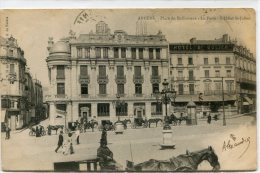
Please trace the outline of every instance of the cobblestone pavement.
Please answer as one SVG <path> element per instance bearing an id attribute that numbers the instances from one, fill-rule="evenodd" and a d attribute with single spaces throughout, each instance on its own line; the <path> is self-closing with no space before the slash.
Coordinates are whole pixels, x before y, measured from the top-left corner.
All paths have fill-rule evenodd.
<path id="1" fill-rule="evenodd" d="M 212 124 L 207 124 L 206 121 L 199 121 L 197 126 L 187 126 L 183 124 L 179 126 L 172 126 L 174 144 L 175 143 L 177 148 L 171 149 L 161 150 L 160 145 L 162 141 L 162 127 L 128 129 L 124 131 L 124 134 L 117 135 L 111 131 L 108 132 L 108 147 L 113 151 L 115 160 L 125 167 L 126 165 L 126 160 L 134 161 L 134 163 L 142 162 L 152 158 L 155 159 L 165 160 L 173 156 L 177 156 L 186 152 L 186 148 L 190 151 L 194 151 L 206 148 L 211 145 L 219 157 L 219 161 L 223 170 L 238 169 L 256 169 L 256 127 L 254 122 L 254 117 L 250 116 L 239 116 L 231 119 L 227 119 L 227 126 L 222 126 L 222 120 L 216 121 L 212 121 Z M 58 135 L 45 136 L 38 138 L 29 136 L 29 129 L 19 132 L 11 132 L 11 140 L 4 140 L 5 134 L 2 132 L 2 169 L 7 170 L 53 170 L 53 163 L 58 162 L 72 160 L 83 160 L 95 156 L 99 143 L 101 132 L 97 130 L 94 132 L 89 131 L 80 134 L 80 144 L 76 146 L 76 141 L 74 140 L 75 155 L 63 155 L 59 150 L 57 154 L 54 151 L 56 147 L 58 139 Z M 235 135 L 238 142 L 242 138 L 250 137 L 250 145 L 246 151 L 247 144 L 243 144 L 230 150 L 223 150 L 223 142 L 230 140 L 230 134 Z M 207 170 L 211 169 L 210 165 L 205 161 L 199 166 L 199 170 Z M 130 144 L 132 149 L 130 152 Z M 65 139 L 67 137 L 65 133 Z M 246 152 L 242 154 L 245 150 Z"/>

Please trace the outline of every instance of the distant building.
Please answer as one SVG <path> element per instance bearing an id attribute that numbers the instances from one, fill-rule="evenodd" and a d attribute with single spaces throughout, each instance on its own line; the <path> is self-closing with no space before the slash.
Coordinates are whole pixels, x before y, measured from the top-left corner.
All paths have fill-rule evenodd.
<path id="1" fill-rule="evenodd" d="M 168 44 L 164 35 L 160 32 L 155 35 L 130 35 L 122 30 L 117 30 L 110 34 L 109 26 L 102 21 L 97 23 L 95 33 L 91 31 L 89 34 L 80 34 L 78 38 L 75 37 L 75 33 L 71 32 L 69 37 L 54 43 L 51 37 L 48 45 L 49 55 L 46 59 L 49 71 L 49 79 L 50 83 L 49 92 L 49 96 L 45 99 L 49 103 L 50 115 L 50 123 L 53 124 L 69 122 L 74 122 L 83 117 L 87 119 L 106 120 L 116 121 L 119 115 L 123 119 L 127 119 L 135 117 L 158 117 L 162 118 L 163 112 L 162 105 L 157 103 L 153 93 L 157 91 L 161 90 L 163 78 L 168 78 Z"/>
<path id="2" fill-rule="evenodd" d="M 176 103 L 172 110 L 178 112 L 184 111 L 185 105 L 192 99 L 202 109 L 201 112 L 214 111 L 222 111 L 222 78 L 223 76 L 224 103 L 229 114 L 242 113 L 255 110 L 256 96 L 256 61 L 252 54 L 246 48 L 237 45 L 235 41 L 230 40 L 226 33 L 222 38 L 213 40 L 197 40 L 196 38 L 192 38 L 189 43 L 170 43 L 169 47 L 170 51 L 170 67 L 169 72 L 171 84 L 171 87 L 177 91 Z"/>
<path id="3" fill-rule="evenodd" d="M 31 121 L 32 117 L 34 117 L 34 108 L 35 104 L 34 101 L 36 96 L 34 94 L 34 85 L 32 77 L 26 65 L 26 61 L 23 50 L 18 46 L 16 39 L 12 37 L 6 38 L 0 37 L 0 80 L 1 102 L 1 122 L 6 124 L 13 130 L 22 128 L 28 125 Z"/>

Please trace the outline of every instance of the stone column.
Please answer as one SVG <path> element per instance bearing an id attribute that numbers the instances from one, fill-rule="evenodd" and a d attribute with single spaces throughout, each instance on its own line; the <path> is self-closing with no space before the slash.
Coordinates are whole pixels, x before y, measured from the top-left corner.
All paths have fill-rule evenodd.
<path id="1" fill-rule="evenodd" d="M 100 48 L 101 53 L 101 57 L 99 58 L 103 59 L 104 57 L 104 55 L 103 48 Z"/>
<path id="2" fill-rule="evenodd" d="M 126 58 L 130 59 L 131 57 L 131 49 L 132 48 L 128 47 L 126 49 Z"/>
<path id="3" fill-rule="evenodd" d="M 146 115 L 145 115 L 147 119 L 150 119 L 151 117 L 151 102 L 145 102 L 145 109 Z"/>
<path id="4" fill-rule="evenodd" d="M 85 53 L 85 48 L 83 46 L 82 51 L 82 58 L 86 58 Z"/>
<path id="5" fill-rule="evenodd" d="M 110 104 L 110 119 L 113 123 L 114 122 L 117 120 L 116 113 L 116 107 L 117 106 L 113 105 L 112 101 Z"/>
<path id="6" fill-rule="evenodd" d="M 108 58 L 113 58 L 113 47 L 109 47 L 108 52 Z"/>
<path id="7" fill-rule="evenodd" d="M 156 50 L 157 49 L 153 48 L 153 59 L 156 59 Z"/>
<path id="8" fill-rule="evenodd" d="M 76 122 L 74 121 L 78 120 L 79 114 L 78 116 L 79 112 L 78 107 L 78 103 L 74 102 L 72 104 L 72 115 L 69 117 L 72 119 L 67 119 L 68 122 Z"/>
<path id="9" fill-rule="evenodd" d="M 118 49 L 119 58 L 123 57 L 121 55 L 121 48 L 118 48 Z"/>
<path id="10" fill-rule="evenodd" d="M 144 48 L 144 59 L 149 59 L 149 52 L 148 54 L 149 50 L 148 48 Z"/>
<path id="11" fill-rule="evenodd" d="M 55 121 L 54 123 L 56 114 L 56 108 L 54 102 L 50 102 L 50 106 L 49 109 L 50 107 L 49 112 L 49 123 L 50 125 L 54 125 Z"/>
<path id="12" fill-rule="evenodd" d="M 96 119 L 97 119 L 97 103 L 95 102 L 91 104 L 91 116 Z"/>
<path id="13" fill-rule="evenodd" d="M 68 122 L 71 121 L 73 115 L 72 106 L 72 102 L 68 102 L 67 104 L 67 108 L 66 113 L 67 111 L 66 118 L 66 124 L 67 122 L 66 126 L 68 127 Z"/>
<path id="14" fill-rule="evenodd" d="M 90 58 L 95 58 L 95 47 L 93 46 L 91 47 L 90 48 Z"/>
<path id="15" fill-rule="evenodd" d="M 136 59 L 139 59 L 139 48 L 136 48 Z"/>

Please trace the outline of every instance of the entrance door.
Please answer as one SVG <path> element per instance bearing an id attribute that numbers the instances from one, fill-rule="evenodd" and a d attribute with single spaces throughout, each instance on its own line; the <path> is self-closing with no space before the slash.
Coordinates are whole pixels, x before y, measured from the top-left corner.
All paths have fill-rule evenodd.
<path id="1" fill-rule="evenodd" d="M 86 112 L 81 113 L 84 114 L 82 116 L 84 121 L 87 122 L 88 122 L 88 113 Z"/>
<path id="2" fill-rule="evenodd" d="M 137 116 L 138 118 L 142 118 L 142 110 L 138 110 L 137 112 Z"/>

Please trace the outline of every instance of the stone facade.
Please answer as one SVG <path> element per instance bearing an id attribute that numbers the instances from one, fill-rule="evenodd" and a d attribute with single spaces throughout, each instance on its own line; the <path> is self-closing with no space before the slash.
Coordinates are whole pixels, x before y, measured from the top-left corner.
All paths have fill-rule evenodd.
<path id="1" fill-rule="evenodd" d="M 226 33 L 222 38 L 213 40 L 196 40 L 196 38 L 192 38 L 189 43 L 183 43 L 179 44 L 173 43 L 169 44 L 170 54 L 170 67 L 169 71 L 171 84 L 171 87 L 177 91 L 176 103 L 173 111 L 182 111 L 182 107 L 192 100 L 202 109 L 201 112 L 207 112 L 215 108 L 221 112 L 222 99 L 222 76 L 223 78 L 223 86 L 225 106 L 231 114 L 247 112 L 247 105 L 251 105 L 250 111 L 254 110 L 255 101 L 256 95 L 255 91 L 256 81 L 256 62 L 249 50 L 241 46 L 238 46 L 236 42 L 229 39 Z M 202 99 L 198 99 L 200 94 Z"/>
<path id="2" fill-rule="evenodd" d="M 13 130 L 22 128 L 28 125 L 31 121 L 31 119 L 34 115 L 34 102 L 35 98 L 34 91 L 34 83 L 31 75 L 26 65 L 26 61 L 23 50 L 18 46 L 16 39 L 12 37 L 6 38 L 0 37 L 0 79 L 1 101 L 1 122 L 6 124 Z"/>
<path id="3" fill-rule="evenodd" d="M 50 124 L 73 122 L 84 116 L 89 119 L 117 121 L 119 115 L 123 119 L 130 119 L 138 116 L 147 118 L 158 117 L 162 118 L 163 113 L 162 106 L 157 104 L 153 91 L 162 89 L 162 80 L 168 77 L 168 44 L 164 36 L 160 31 L 155 35 L 130 35 L 122 30 L 117 30 L 111 34 L 107 24 L 101 21 L 96 26 L 96 33 L 91 32 L 88 34 L 80 34 L 76 39 L 75 33 L 71 32 L 69 37 L 54 43 L 51 37 L 48 45 L 49 55 L 46 60 L 49 68 L 50 91 L 46 100 L 50 106 Z"/>

